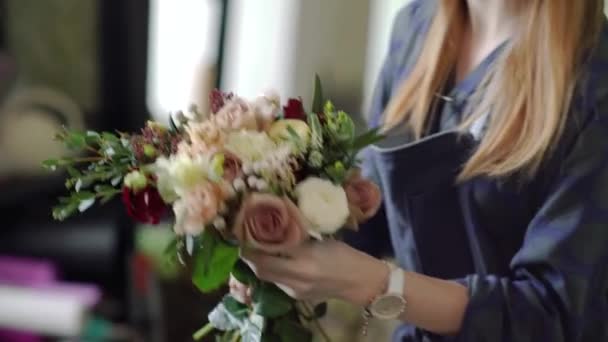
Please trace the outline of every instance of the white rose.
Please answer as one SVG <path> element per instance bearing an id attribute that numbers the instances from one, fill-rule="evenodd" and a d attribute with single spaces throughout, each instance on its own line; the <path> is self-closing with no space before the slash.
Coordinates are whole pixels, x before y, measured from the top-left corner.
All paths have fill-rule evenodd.
<path id="1" fill-rule="evenodd" d="M 259 160 L 263 158 L 268 154 L 275 150 L 277 146 L 267 134 L 263 132 L 245 131 L 241 131 L 239 132 L 234 132 L 229 134 L 225 146 L 226 149 L 236 155 L 240 159 L 245 162 L 250 162 Z"/>
<path id="2" fill-rule="evenodd" d="M 295 190 L 298 201 L 298 206 L 304 216 L 311 224 L 313 230 L 318 233 L 325 234 L 332 234 L 339 230 L 346 222 L 349 216 L 349 211 L 346 193 L 342 187 L 334 185 L 332 182 L 318 178 L 308 178 L 297 185 Z"/>

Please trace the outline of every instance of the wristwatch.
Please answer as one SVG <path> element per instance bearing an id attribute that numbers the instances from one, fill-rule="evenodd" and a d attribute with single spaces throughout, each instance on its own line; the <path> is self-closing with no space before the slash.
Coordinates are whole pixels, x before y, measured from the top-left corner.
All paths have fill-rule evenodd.
<path id="1" fill-rule="evenodd" d="M 407 303 L 403 295 L 405 280 L 405 272 L 395 265 L 387 262 L 390 272 L 387 281 L 386 292 L 376 297 L 366 309 L 368 315 L 372 317 L 384 320 L 391 320 L 396 319 L 404 313 L 406 309 Z"/>

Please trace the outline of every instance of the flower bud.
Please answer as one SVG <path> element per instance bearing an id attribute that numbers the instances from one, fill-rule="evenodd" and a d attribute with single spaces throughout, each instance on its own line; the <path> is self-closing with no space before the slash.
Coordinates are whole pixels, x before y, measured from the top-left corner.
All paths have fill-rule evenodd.
<path id="1" fill-rule="evenodd" d="M 309 161 L 308 161 L 311 166 L 315 168 L 320 168 L 323 164 L 324 157 L 323 156 L 321 152 L 317 151 L 312 151 L 309 156 Z"/>
<path id="2" fill-rule="evenodd" d="M 146 176 L 142 172 L 138 171 L 133 171 L 125 176 L 124 181 L 124 186 L 134 191 L 134 192 L 138 192 L 146 188 L 148 182 Z"/>
<path id="3" fill-rule="evenodd" d="M 156 155 L 157 152 L 154 146 L 150 144 L 145 144 L 143 147 L 143 151 L 145 156 L 149 158 L 153 158 L 157 156 Z"/>

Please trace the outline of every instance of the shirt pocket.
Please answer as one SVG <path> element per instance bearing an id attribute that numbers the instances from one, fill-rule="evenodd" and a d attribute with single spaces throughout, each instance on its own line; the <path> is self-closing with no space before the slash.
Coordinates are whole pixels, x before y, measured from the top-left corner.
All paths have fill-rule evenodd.
<path id="1" fill-rule="evenodd" d="M 393 230 L 401 231 L 407 229 L 412 230 L 421 270 L 425 274 L 446 279 L 459 277 L 470 273 L 474 269 L 460 204 L 456 179 L 464 163 L 468 158 L 474 147 L 474 140 L 471 136 L 452 131 L 432 135 L 416 142 L 391 147 L 385 146 L 375 148 L 379 175 L 382 180 L 385 194 L 387 216 Z"/>

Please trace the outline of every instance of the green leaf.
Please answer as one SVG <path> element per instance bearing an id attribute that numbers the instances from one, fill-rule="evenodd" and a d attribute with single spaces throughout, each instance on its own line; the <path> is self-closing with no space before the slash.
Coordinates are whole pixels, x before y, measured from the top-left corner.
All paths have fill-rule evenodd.
<path id="1" fill-rule="evenodd" d="M 101 135 L 97 132 L 93 131 L 87 131 L 85 136 L 85 140 L 87 144 L 92 145 L 97 145 L 99 144 L 101 139 Z"/>
<path id="2" fill-rule="evenodd" d="M 49 159 L 42 162 L 42 167 L 47 170 L 50 171 L 56 171 L 59 165 L 59 161 L 56 159 Z"/>
<path id="3" fill-rule="evenodd" d="M 234 266 L 238 259 L 239 252 L 237 247 L 229 245 L 221 238 L 217 232 L 212 229 L 206 229 L 203 233 L 200 247 L 195 249 L 194 258 L 193 282 L 202 292 L 207 293 L 217 289 L 227 281 Z"/>
<path id="4" fill-rule="evenodd" d="M 178 244 L 180 241 L 177 236 L 176 236 L 171 239 L 171 240 L 166 246 L 163 251 L 163 255 L 168 258 L 175 256 L 178 251 Z"/>
<path id="5" fill-rule="evenodd" d="M 85 147 L 86 145 L 86 139 L 84 134 L 79 132 L 68 132 L 66 137 L 65 138 L 64 142 L 67 148 L 74 150 L 81 149 Z"/>
<path id="6" fill-rule="evenodd" d="M 71 177 L 76 178 L 80 177 L 82 175 L 81 172 L 74 167 L 70 165 L 67 165 L 66 168 L 66 170 Z"/>
<path id="7" fill-rule="evenodd" d="M 360 150 L 368 146 L 376 143 L 384 139 L 386 137 L 383 135 L 378 133 L 380 129 L 379 128 L 375 128 L 364 133 L 356 137 L 352 144 L 350 148 L 354 150 Z"/>
<path id="8" fill-rule="evenodd" d="M 282 341 L 297 342 L 308 342 L 312 341 L 313 336 L 311 331 L 306 328 L 298 322 L 285 318 L 275 321 L 273 332 L 280 337 Z"/>
<path id="9" fill-rule="evenodd" d="M 258 279 L 254 273 L 245 262 L 239 259 L 234 266 L 232 271 L 232 275 L 240 282 L 246 285 L 255 285 L 258 281 Z"/>
<path id="10" fill-rule="evenodd" d="M 318 149 L 318 150 L 322 149 L 323 145 L 323 129 L 320 120 L 316 114 L 309 114 L 308 117 L 308 123 L 311 129 L 311 145 L 314 149 Z"/>
<path id="11" fill-rule="evenodd" d="M 66 219 L 74 214 L 78 208 L 79 202 L 77 201 L 69 201 L 69 199 L 66 203 L 58 205 L 57 206 L 53 208 L 52 215 L 55 220 L 62 221 Z"/>
<path id="12" fill-rule="evenodd" d="M 223 298 L 222 302 L 227 311 L 233 316 L 238 319 L 242 320 L 246 319 L 249 315 L 249 310 L 247 306 L 239 302 L 233 297 L 231 295 L 227 295 Z"/>
<path id="13" fill-rule="evenodd" d="M 258 314 L 266 318 L 275 318 L 283 316 L 293 309 L 294 304 L 294 300 L 277 287 L 276 285 L 267 283 L 262 283 L 253 288 L 252 302 L 253 300 L 254 311 Z"/>
<path id="14" fill-rule="evenodd" d="M 89 199 L 95 198 L 95 194 L 91 192 L 87 191 L 82 191 L 80 192 L 71 194 L 73 195 L 71 196 L 79 201 L 91 200 Z"/>
<path id="15" fill-rule="evenodd" d="M 176 124 L 175 123 L 174 119 L 172 115 L 169 115 L 169 119 L 170 129 L 172 132 L 179 132 L 179 130 Z"/>
<path id="16" fill-rule="evenodd" d="M 115 134 L 108 132 L 102 132 L 101 135 L 102 139 L 110 143 L 120 144 L 121 142 L 119 137 Z"/>
<path id="17" fill-rule="evenodd" d="M 323 113 L 323 106 L 324 102 L 322 85 L 321 82 L 320 78 L 317 73 L 314 80 L 313 97 L 312 112 L 317 114 L 322 113 Z"/>
<path id="18" fill-rule="evenodd" d="M 277 335 L 273 333 L 267 332 L 262 333 L 261 342 L 292 342 L 289 340 L 283 340 Z"/>

